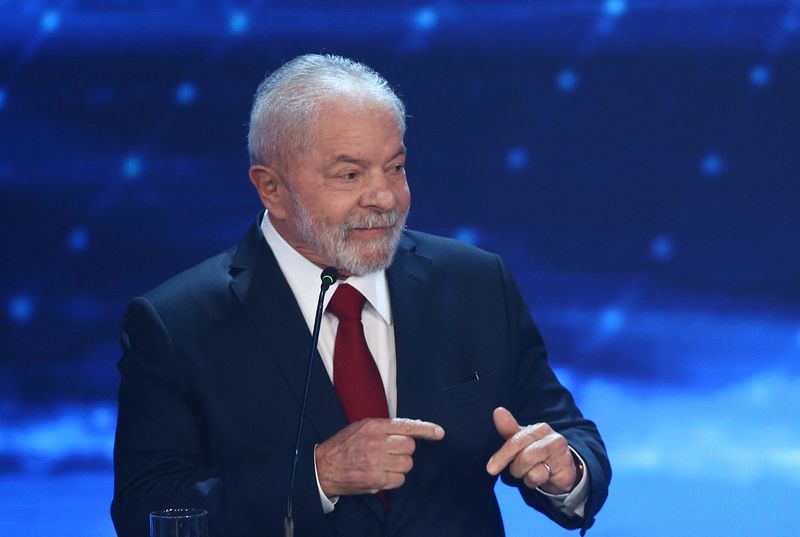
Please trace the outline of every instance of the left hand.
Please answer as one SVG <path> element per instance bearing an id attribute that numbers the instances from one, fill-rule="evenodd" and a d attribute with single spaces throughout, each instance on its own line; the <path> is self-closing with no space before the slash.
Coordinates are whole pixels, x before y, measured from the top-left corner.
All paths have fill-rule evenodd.
<path id="1" fill-rule="evenodd" d="M 577 470 L 566 439 L 555 431 L 545 422 L 521 427 L 511 413 L 503 407 L 497 407 L 493 413 L 494 424 L 498 432 L 506 441 L 492 456 L 487 463 L 487 472 L 492 475 L 497 475 L 508 466 L 511 474 L 520 479 L 530 488 L 538 488 L 550 494 L 561 494 L 570 492 L 577 483 Z M 550 466 L 550 472 L 545 465 Z"/>

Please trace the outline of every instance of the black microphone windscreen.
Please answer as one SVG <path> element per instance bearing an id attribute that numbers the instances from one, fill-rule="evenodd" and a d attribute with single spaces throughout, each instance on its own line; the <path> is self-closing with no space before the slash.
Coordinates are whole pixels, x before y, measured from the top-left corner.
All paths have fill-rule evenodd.
<path id="1" fill-rule="evenodd" d="M 338 280 L 338 272 L 336 268 L 332 267 L 327 267 L 321 272 L 322 289 L 326 290 L 334 283 Z"/>

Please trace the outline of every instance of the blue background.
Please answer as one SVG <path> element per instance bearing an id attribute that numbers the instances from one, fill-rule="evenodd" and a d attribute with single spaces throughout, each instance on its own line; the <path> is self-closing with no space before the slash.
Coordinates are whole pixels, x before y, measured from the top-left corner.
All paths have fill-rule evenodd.
<path id="1" fill-rule="evenodd" d="M 266 72 L 302 52 L 334 52 L 366 62 L 388 78 L 407 102 L 411 227 L 460 238 L 503 255 L 512 267 L 549 346 L 552 363 L 606 439 L 615 472 L 609 500 L 590 536 L 800 535 L 800 225 L 797 174 L 800 167 L 800 4 L 797 0 L 597 1 L 270 2 L 44 1 L 0 1 L 0 193 L 3 254 L 0 287 L 0 526 L 3 534 L 110 536 L 111 465 L 121 317 L 127 300 L 240 239 L 260 207 L 247 179 L 246 124 L 252 94 Z M 525 510 L 512 490 L 498 486 L 509 536 L 568 534 L 537 514 Z"/>

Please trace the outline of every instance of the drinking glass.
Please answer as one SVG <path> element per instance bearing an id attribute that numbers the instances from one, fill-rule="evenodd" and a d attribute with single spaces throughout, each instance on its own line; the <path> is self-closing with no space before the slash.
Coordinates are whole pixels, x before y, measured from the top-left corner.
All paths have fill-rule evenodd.
<path id="1" fill-rule="evenodd" d="M 208 537 L 208 532 L 207 511 L 203 509 L 191 508 L 171 508 L 150 513 L 149 517 L 150 521 L 150 537 Z"/>

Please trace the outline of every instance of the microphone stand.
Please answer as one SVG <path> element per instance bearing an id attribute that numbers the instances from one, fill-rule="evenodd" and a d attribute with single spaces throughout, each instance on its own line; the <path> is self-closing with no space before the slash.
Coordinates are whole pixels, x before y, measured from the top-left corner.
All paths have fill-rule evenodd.
<path id="1" fill-rule="evenodd" d="M 299 460 L 300 446 L 308 399 L 312 369 L 318 342 L 323 306 L 324 296 L 331 285 L 338 280 L 338 271 L 332 267 L 326 267 L 321 274 L 321 287 L 317 305 L 312 334 L 311 347 L 309 353 L 303 396 L 297 430 L 295 448 L 291 471 L 288 497 L 287 502 L 287 513 L 284 522 L 285 537 L 294 537 L 293 503 L 293 496 L 296 471 Z"/>

